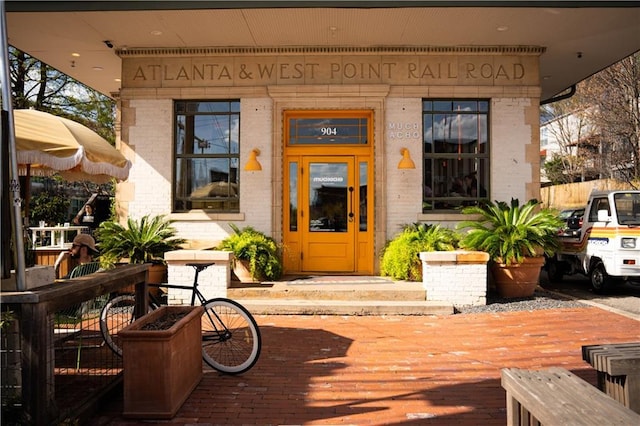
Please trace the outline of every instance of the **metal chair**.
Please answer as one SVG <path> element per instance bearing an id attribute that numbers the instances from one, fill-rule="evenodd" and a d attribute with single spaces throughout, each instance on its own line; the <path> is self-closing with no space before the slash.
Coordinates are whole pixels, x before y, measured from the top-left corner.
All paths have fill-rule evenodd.
<path id="1" fill-rule="evenodd" d="M 98 319 L 101 306 L 108 300 L 108 295 L 103 295 L 105 296 L 83 302 L 80 304 L 55 313 L 55 339 L 59 341 L 67 341 L 73 339 L 78 341 L 76 363 L 76 369 L 80 369 L 80 362 L 81 352 L 83 345 L 83 338 L 102 337 L 99 333 L 89 336 L 84 336 L 82 332 L 83 324 L 87 320 L 87 316 L 92 312 L 96 312 Z M 99 271 L 100 267 L 100 262 L 89 262 L 75 267 L 69 275 L 70 279 L 76 278 L 90 274 Z M 101 342 L 101 346 L 105 342 Z"/>
<path id="2" fill-rule="evenodd" d="M 75 267 L 70 273 L 69 278 L 75 278 L 93 273 L 97 272 L 100 268 L 100 262 L 90 262 L 88 263 L 82 264 Z"/>

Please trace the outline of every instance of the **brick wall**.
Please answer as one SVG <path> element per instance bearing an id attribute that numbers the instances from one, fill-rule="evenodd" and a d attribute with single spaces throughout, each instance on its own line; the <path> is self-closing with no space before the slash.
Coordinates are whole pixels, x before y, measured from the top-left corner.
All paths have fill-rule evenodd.
<path id="1" fill-rule="evenodd" d="M 241 140 L 240 149 L 240 209 L 244 216 L 244 221 L 236 224 L 241 227 L 251 226 L 270 236 L 273 230 L 272 216 L 273 205 L 272 188 L 273 182 L 272 155 L 273 113 L 272 100 L 268 98 L 248 98 L 241 101 L 241 127 L 240 136 Z M 244 166 L 252 149 L 258 148 L 261 152 L 257 158 L 262 167 L 262 171 L 245 171 Z"/>
<path id="2" fill-rule="evenodd" d="M 192 88 L 188 90 L 169 89 L 124 91 L 122 103 L 122 138 L 123 150 L 132 154 L 133 165 L 128 182 L 119 193 L 120 211 L 123 215 L 138 218 L 146 214 L 168 214 L 173 219 L 181 237 L 191 241 L 192 248 L 211 247 L 231 233 L 229 222 L 241 227 L 252 226 L 270 235 L 280 236 L 282 219 L 282 136 L 278 118 L 283 108 L 334 108 L 336 103 L 345 108 L 371 108 L 384 116 L 375 120 L 375 165 L 376 217 L 375 230 L 376 252 L 406 224 L 420 221 L 453 227 L 462 217 L 456 214 L 422 215 L 422 183 L 421 98 L 426 97 L 470 96 L 491 98 L 491 170 L 490 195 L 493 200 L 527 199 L 540 196 L 533 160 L 539 155 L 537 117 L 536 87 L 512 88 L 506 93 L 499 87 L 479 91 L 466 87 L 467 93 L 454 88 L 418 88 L 375 92 L 374 88 L 362 87 L 347 98 L 342 87 L 334 93 L 319 94 L 306 87 L 305 97 L 298 97 L 300 88 L 294 93 L 281 93 L 285 88 L 272 89 L 268 94 L 250 90 L 207 90 Z M 220 214 L 194 211 L 189 213 L 171 214 L 171 189 L 173 148 L 173 98 L 203 98 L 211 95 L 233 97 L 234 91 L 241 97 L 240 213 Z M 260 149 L 259 159 L 263 169 L 259 172 L 245 172 L 243 166 L 253 148 Z M 398 170 L 397 165 L 401 158 L 400 148 L 407 148 L 416 165 L 415 169 Z M 272 98 L 273 92 L 279 93 L 281 98 Z"/>
<path id="3" fill-rule="evenodd" d="M 445 252 L 426 252 L 420 253 L 423 270 L 423 284 L 427 294 L 427 300 L 434 301 L 442 301 L 451 302 L 454 306 L 477 305 L 485 305 L 487 292 L 487 264 L 489 257 L 487 253 L 481 252 L 449 251 Z"/>
<path id="4" fill-rule="evenodd" d="M 527 154 L 532 147 L 539 153 L 539 146 L 533 147 L 534 133 L 539 133 L 539 127 L 534 128 L 524 120 L 533 102 L 528 98 L 493 98 L 491 108 L 491 127 L 490 131 L 491 173 L 490 191 L 492 200 L 509 201 L 513 198 L 518 198 L 521 202 L 529 199 L 534 194 L 530 194 L 529 189 L 533 177 L 532 166 Z"/>
<path id="5" fill-rule="evenodd" d="M 164 255 L 168 265 L 168 284 L 192 286 L 196 269 L 186 263 L 201 263 L 214 262 L 215 264 L 200 272 L 198 279 L 198 288 L 206 299 L 227 296 L 227 289 L 230 283 L 231 275 L 230 262 L 233 256 L 230 252 L 206 250 L 178 250 L 168 252 Z M 173 305 L 179 305 L 190 304 L 191 298 L 191 290 L 176 289 L 168 288 L 168 304 Z"/>
<path id="6" fill-rule="evenodd" d="M 385 152 L 387 177 L 386 182 L 386 198 L 385 203 L 387 210 L 387 233 L 388 239 L 402 230 L 402 225 L 417 222 L 417 216 L 422 210 L 422 104 L 421 98 L 388 98 L 386 104 L 386 121 L 384 130 Z M 398 169 L 398 164 L 402 157 L 401 148 L 407 148 L 413 161 L 416 165 L 416 169 Z"/>

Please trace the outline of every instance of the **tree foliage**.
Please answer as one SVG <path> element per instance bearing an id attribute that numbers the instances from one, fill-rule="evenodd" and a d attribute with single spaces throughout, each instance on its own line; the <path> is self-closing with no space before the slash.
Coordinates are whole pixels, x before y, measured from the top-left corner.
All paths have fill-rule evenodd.
<path id="1" fill-rule="evenodd" d="M 47 191 L 43 191 L 31 199 L 30 212 L 30 218 L 32 223 L 37 223 L 37 221 L 42 220 L 52 225 L 63 223 L 68 221 L 68 213 L 70 202 L 68 198 L 61 187 L 57 187 Z"/>
<path id="2" fill-rule="evenodd" d="M 593 107 L 590 111 L 589 118 L 600 131 L 602 146 L 602 171 L 605 177 L 611 177 L 621 179 L 631 183 L 640 177 L 640 52 L 630 56 L 598 73 L 588 79 L 585 88 L 585 96 Z"/>
<path id="3" fill-rule="evenodd" d="M 108 97 L 97 92 L 58 70 L 36 59 L 17 49 L 9 47 L 9 55 L 10 73 L 13 102 L 13 107 L 17 109 L 26 109 L 31 108 L 52 113 L 52 114 L 65 117 L 83 124 L 95 131 L 111 143 L 115 142 L 115 129 L 114 120 L 115 102 Z"/>
<path id="4" fill-rule="evenodd" d="M 548 134 L 557 144 L 557 150 L 552 158 L 552 164 L 544 164 L 545 172 L 552 171 L 552 175 L 546 174 L 553 183 L 568 183 L 585 180 L 587 164 L 592 163 L 595 155 L 587 142 L 592 138 L 594 130 L 588 120 L 587 110 L 588 106 L 581 92 L 577 92 L 574 96 L 563 101 L 542 106 L 545 115 L 550 118 L 544 128 Z"/>
<path id="5" fill-rule="evenodd" d="M 27 109 L 31 108 L 51 113 L 58 116 L 62 116 L 83 124 L 97 133 L 111 143 L 115 144 L 115 102 L 107 96 L 101 94 L 54 68 L 38 60 L 15 48 L 9 47 L 9 62 L 13 107 L 17 109 Z M 87 195 L 103 192 L 113 193 L 113 184 L 101 185 L 90 182 L 82 182 Z M 39 217 L 54 220 L 48 216 L 59 217 L 58 207 L 52 210 L 50 215 L 38 207 L 37 200 L 32 199 L 29 207 L 31 219 L 37 213 Z M 73 192 L 69 189 L 66 194 L 66 199 Z M 60 222 L 66 221 L 66 212 L 64 217 Z"/>
<path id="6" fill-rule="evenodd" d="M 543 165 L 548 176 L 553 183 L 564 183 L 601 178 L 614 178 L 633 184 L 640 176 L 640 53 L 636 53 L 609 67 L 578 84 L 576 94 L 565 100 L 548 104 L 542 107 L 541 116 L 551 117 L 551 122 L 546 127 L 559 144 L 558 156 Z"/>

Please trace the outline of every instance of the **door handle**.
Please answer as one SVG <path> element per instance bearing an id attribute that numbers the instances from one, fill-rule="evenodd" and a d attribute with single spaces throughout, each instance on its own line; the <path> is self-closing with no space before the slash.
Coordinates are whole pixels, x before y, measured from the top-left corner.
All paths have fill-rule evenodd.
<path id="1" fill-rule="evenodd" d="M 353 211 L 354 199 L 354 186 L 349 186 L 348 190 L 350 194 L 350 201 L 348 219 L 349 222 L 353 222 L 354 220 L 355 215 Z"/>

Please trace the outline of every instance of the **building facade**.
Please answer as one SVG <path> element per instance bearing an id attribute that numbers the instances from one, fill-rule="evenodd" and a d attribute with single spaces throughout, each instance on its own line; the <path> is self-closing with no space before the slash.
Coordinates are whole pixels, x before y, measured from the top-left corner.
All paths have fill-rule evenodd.
<path id="1" fill-rule="evenodd" d="M 375 274 L 378 270 L 378 258 L 383 245 L 409 223 L 422 222 L 453 226 L 461 219 L 460 208 L 483 199 L 500 200 L 538 198 L 540 183 L 539 107 L 541 94 L 539 58 L 545 49 L 535 46 L 474 47 L 336 48 L 312 47 L 292 48 L 159 48 L 117 49 L 123 65 L 119 109 L 121 149 L 133 163 L 128 181 L 117 185 L 118 210 L 122 216 L 139 217 L 146 214 L 167 214 L 193 247 L 210 247 L 230 233 L 229 223 L 261 229 L 283 245 L 285 273 Z"/>

